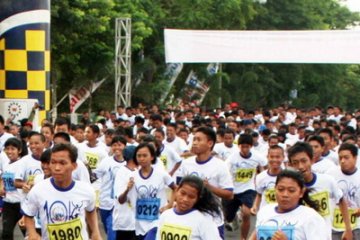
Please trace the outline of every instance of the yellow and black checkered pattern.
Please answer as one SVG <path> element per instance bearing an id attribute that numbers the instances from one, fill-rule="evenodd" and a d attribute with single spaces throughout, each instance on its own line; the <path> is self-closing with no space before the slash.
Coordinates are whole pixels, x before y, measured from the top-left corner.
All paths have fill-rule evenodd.
<path id="1" fill-rule="evenodd" d="M 46 117 L 46 111 L 50 109 L 50 52 L 48 28 L 47 24 L 37 24 L 39 25 L 31 28 L 27 26 L 20 26 L 7 32 L 2 36 L 0 36 L 0 98 L 13 99 L 38 99 L 39 103 L 45 107 L 44 109 L 39 112 L 39 122 Z"/>

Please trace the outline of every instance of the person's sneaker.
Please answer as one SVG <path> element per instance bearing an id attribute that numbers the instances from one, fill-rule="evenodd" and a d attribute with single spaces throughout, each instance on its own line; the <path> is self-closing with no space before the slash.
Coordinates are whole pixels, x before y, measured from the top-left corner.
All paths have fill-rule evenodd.
<path id="1" fill-rule="evenodd" d="M 236 231 L 239 227 L 238 219 L 236 218 L 231 222 L 226 222 L 224 225 L 225 229 L 228 231 L 233 232 L 231 231 Z"/>

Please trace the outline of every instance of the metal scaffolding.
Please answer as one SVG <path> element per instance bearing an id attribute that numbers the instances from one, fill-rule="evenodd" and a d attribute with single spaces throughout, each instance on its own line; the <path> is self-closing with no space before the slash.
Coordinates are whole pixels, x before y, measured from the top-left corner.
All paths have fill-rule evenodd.
<path id="1" fill-rule="evenodd" d="M 115 110 L 118 105 L 131 106 L 131 18 L 117 18 L 116 21 L 115 47 L 116 54 L 115 59 Z"/>

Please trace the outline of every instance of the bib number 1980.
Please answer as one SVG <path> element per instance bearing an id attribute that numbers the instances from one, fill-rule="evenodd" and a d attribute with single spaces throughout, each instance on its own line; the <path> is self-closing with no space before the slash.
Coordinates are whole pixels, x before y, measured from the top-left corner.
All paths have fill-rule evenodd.
<path id="1" fill-rule="evenodd" d="M 81 222 L 79 218 L 75 219 L 67 222 L 54 224 L 48 224 L 47 227 L 48 232 L 50 240 L 81 240 L 83 239 L 81 233 L 82 226 Z"/>

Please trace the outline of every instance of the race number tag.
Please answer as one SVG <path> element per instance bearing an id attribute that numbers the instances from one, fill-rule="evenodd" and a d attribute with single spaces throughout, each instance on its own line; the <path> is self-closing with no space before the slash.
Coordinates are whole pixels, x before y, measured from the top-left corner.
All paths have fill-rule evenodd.
<path id="1" fill-rule="evenodd" d="M 91 169 L 96 169 L 97 165 L 99 161 L 99 156 L 97 154 L 89 153 L 85 153 L 86 159 L 88 164 Z"/>
<path id="2" fill-rule="evenodd" d="M 176 239 L 183 240 L 190 240 L 191 238 L 191 228 L 177 225 L 169 224 L 164 224 L 160 229 L 160 239 L 163 240 L 172 240 Z"/>
<path id="3" fill-rule="evenodd" d="M 327 192 L 323 191 L 325 192 L 321 192 L 314 194 L 312 194 L 310 195 L 311 199 L 317 203 L 319 207 L 318 213 L 322 216 L 328 216 L 330 215 L 329 200 L 329 192 Z"/>
<path id="4" fill-rule="evenodd" d="M 4 186 L 6 192 L 11 192 L 16 191 L 16 187 L 14 185 L 14 173 L 5 172 L 2 176 L 2 178 Z"/>
<path id="5" fill-rule="evenodd" d="M 235 175 L 235 181 L 238 182 L 243 182 L 241 183 L 248 182 L 250 180 L 251 180 L 255 173 L 256 169 L 237 169 Z"/>
<path id="6" fill-rule="evenodd" d="M 167 165 L 168 161 L 167 160 L 167 156 L 166 155 L 162 155 L 161 154 L 160 159 L 163 163 L 166 170 L 167 169 Z"/>
<path id="7" fill-rule="evenodd" d="M 136 219 L 150 221 L 157 220 L 159 217 L 160 199 L 158 198 L 147 198 L 143 199 L 137 199 L 136 204 Z"/>
<path id="8" fill-rule="evenodd" d="M 257 240 L 271 240 L 273 235 L 280 229 L 286 236 L 287 238 L 287 240 L 295 240 L 294 233 L 294 226 L 286 226 L 282 227 L 268 226 L 259 226 L 257 230 Z"/>
<path id="9" fill-rule="evenodd" d="M 79 218 L 76 218 L 76 219 L 62 223 L 50 224 L 47 225 L 48 234 L 50 240 L 81 240 L 83 239 L 81 234 L 82 226 L 81 222 Z"/>
<path id="10" fill-rule="evenodd" d="M 333 227 L 337 229 L 345 230 L 345 225 L 343 217 L 339 208 L 335 208 L 334 212 L 333 223 Z M 350 220 L 351 228 L 354 229 L 357 225 L 357 217 L 354 215 L 353 215 L 355 211 L 354 209 L 348 209 L 349 214 L 350 218 Z"/>
<path id="11" fill-rule="evenodd" d="M 265 192 L 265 199 L 266 203 L 275 203 L 276 201 L 275 193 L 275 189 L 273 188 L 269 188 L 271 189 L 267 189 Z"/>

